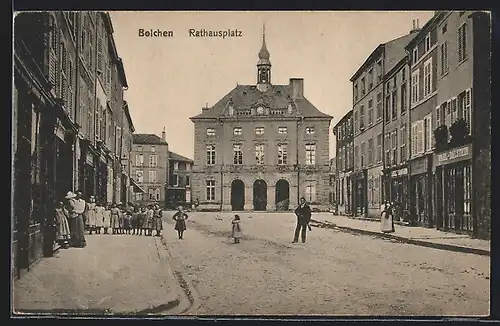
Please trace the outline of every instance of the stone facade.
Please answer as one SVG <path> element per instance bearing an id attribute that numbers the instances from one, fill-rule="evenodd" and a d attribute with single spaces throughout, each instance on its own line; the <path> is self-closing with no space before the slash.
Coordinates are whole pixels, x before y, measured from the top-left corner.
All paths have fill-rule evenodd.
<path id="1" fill-rule="evenodd" d="M 190 208 L 195 199 L 194 199 L 192 195 L 191 189 L 193 160 L 173 152 L 169 150 L 169 174 L 166 201 L 166 207 L 173 209 L 180 205 L 184 205 Z"/>
<path id="2" fill-rule="evenodd" d="M 257 85 L 238 85 L 212 107 L 202 108 L 202 113 L 190 119 L 194 122 L 194 159 L 192 189 L 192 197 L 200 202 L 200 209 L 245 210 L 288 210 L 297 205 L 299 197 L 304 196 L 311 204 L 313 209 L 328 210 L 329 194 L 329 128 L 332 117 L 321 112 L 303 96 L 303 79 L 292 78 L 289 85 L 271 85 L 271 65 L 264 37 L 262 49 L 259 54 Z"/>

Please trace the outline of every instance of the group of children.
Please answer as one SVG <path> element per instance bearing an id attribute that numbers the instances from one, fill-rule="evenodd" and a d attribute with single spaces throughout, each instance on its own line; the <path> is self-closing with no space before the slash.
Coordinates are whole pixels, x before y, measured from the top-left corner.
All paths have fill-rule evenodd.
<path id="1" fill-rule="evenodd" d="M 112 234 L 122 234 L 143 235 L 152 236 L 155 230 L 155 236 L 160 236 L 163 229 L 162 218 L 162 211 L 159 205 L 151 204 L 146 206 L 132 205 L 112 204 L 96 203 L 92 197 L 85 212 L 85 227 L 89 234 L 95 233 L 100 234 L 102 228 L 104 234 L 110 234 L 110 229 Z"/>

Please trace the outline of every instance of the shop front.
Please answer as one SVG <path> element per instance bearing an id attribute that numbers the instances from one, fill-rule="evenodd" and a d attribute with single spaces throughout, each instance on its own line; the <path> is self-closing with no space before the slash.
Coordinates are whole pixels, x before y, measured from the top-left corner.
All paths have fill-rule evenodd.
<path id="1" fill-rule="evenodd" d="M 435 191 L 434 199 L 436 215 L 436 225 L 439 230 L 468 234 L 472 235 L 473 229 L 472 200 L 472 143 L 459 147 L 436 153 L 434 157 L 434 164 L 435 171 L 434 175 Z"/>
<path id="2" fill-rule="evenodd" d="M 367 198 L 367 169 L 358 172 L 354 172 L 351 176 L 352 184 L 352 191 L 353 201 L 352 199 L 353 207 L 353 216 L 362 217 L 366 217 L 368 205 Z"/>
<path id="3" fill-rule="evenodd" d="M 407 165 L 397 167 L 384 170 L 384 182 L 385 200 L 388 200 L 394 204 L 395 208 L 395 220 L 407 221 L 409 218 L 409 189 L 408 185 L 409 181 L 409 173 Z"/>
<path id="4" fill-rule="evenodd" d="M 107 190 L 108 170 L 107 159 L 102 152 L 97 161 L 97 174 L 96 179 L 97 183 L 96 190 L 97 190 L 95 195 L 96 199 L 100 201 L 107 202 Z"/>
<path id="5" fill-rule="evenodd" d="M 86 201 L 91 196 L 95 196 L 95 180 L 96 172 L 95 170 L 96 166 L 95 151 L 91 148 L 89 140 L 83 139 L 79 141 L 83 143 L 79 146 L 82 148 L 80 163 L 79 172 L 79 191 L 81 191 Z"/>
<path id="6" fill-rule="evenodd" d="M 432 218 L 432 203 L 431 199 L 432 189 L 432 183 L 430 179 L 433 175 L 428 171 L 432 171 L 432 155 L 426 155 L 426 156 L 410 161 L 410 181 L 409 198 L 410 222 L 411 224 L 425 227 L 434 227 L 434 222 Z"/>

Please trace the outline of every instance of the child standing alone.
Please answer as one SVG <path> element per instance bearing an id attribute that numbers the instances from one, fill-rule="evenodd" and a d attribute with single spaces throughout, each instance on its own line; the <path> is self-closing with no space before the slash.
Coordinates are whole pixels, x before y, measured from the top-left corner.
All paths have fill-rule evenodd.
<path id="1" fill-rule="evenodd" d="M 239 215 L 235 215 L 234 219 L 232 221 L 232 236 L 234 239 L 234 243 L 239 243 L 241 238 L 242 238 L 242 235 L 240 223 L 240 219 Z"/>

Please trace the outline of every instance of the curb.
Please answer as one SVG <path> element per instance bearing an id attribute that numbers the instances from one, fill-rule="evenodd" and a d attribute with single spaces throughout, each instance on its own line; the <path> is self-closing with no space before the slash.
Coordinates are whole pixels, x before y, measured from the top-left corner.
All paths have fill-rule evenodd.
<path id="1" fill-rule="evenodd" d="M 393 239 L 399 242 L 421 246 L 426 247 L 437 249 L 457 252 L 468 253 L 484 256 L 490 257 L 490 251 L 488 250 L 467 247 L 455 245 L 447 244 L 436 243 L 422 240 L 412 239 L 407 238 L 395 235 L 389 233 L 385 233 L 353 228 L 344 226 L 339 226 L 335 224 L 331 223 L 327 223 L 311 219 L 312 222 L 319 224 L 327 228 L 336 228 L 345 231 L 349 232 L 353 232 L 362 234 L 367 235 L 377 236 L 381 238 Z"/>

